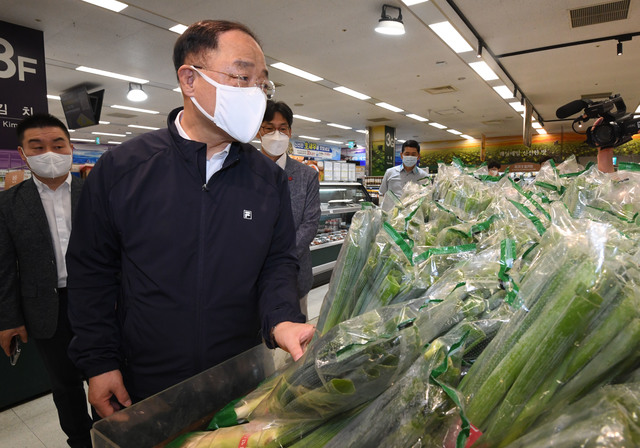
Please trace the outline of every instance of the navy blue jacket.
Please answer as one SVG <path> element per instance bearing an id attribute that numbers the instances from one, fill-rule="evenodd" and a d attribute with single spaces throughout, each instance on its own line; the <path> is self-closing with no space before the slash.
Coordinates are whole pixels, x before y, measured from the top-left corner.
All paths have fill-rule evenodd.
<path id="1" fill-rule="evenodd" d="M 88 176 L 80 200 L 67 253 L 69 316 L 75 335 L 68 350 L 72 359 L 88 378 L 114 369 L 122 369 L 126 387 L 134 399 L 145 398 L 269 339 L 270 328 L 283 321 L 304 322 L 296 293 L 297 261 L 295 253 L 295 232 L 285 172 L 249 145 L 233 143 L 222 169 L 205 184 L 206 144 L 180 138 L 174 123 L 179 108 L 168 116 L 168 128 L 142 135 L 104 154 Z"/>

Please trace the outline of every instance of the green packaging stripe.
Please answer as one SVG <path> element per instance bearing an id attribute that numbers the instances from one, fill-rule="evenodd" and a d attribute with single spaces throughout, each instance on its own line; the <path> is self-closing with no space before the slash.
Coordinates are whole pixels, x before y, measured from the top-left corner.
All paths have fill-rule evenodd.
<path id="1" fill-rule="evenodd" d="M 448 358 L 462 347 L 463 344 L 469 333 L 468 330 L 456 343 L 452 345 L 448 353 L 440 366 L 439 366 L 431 372 L 430 379 L 431 381 L 441 387 L 448 397 L 452 400 L 459 410 L 461 422 L 461 429 L 457 437 L 456 444 L 456 448 L 464 448 L 470 433 L 470 424 L 463 410 L 459 396 L 459 394 L 452 388 L 436 379 L 448 369 Z"/>
<path id="2" fill-rule="evenodd" d="M 511 280 L 507 273 L 511 268 L 516 255 L 516 249 L 514 240 L 510 239 L 506 239 L 501 241 L 501 252 L 499 264 L 500 264 L 500 269 L 498 275 L 501 280 L 506 283 L 510 283 Z"/>
<path id="3" fill-rule="evenodd" d="M 549 162 L 551 166 L 556 174 L 558 173 L 558 169 L 557 168 L 554 160 L 552 159 L 550 159 Z"/>
<path id="4" fill-rule="evenodd" d="M 407 230 L 409 223 L 413 218 L 417 212 L 421 207 L 425 197 L 421 197 L 416 203 L 416 205 L 413 211 L 409 213 L 405 219 L 405 231 Z"/>
<path id="5" fill-rule="evenodd" d="M 589 205 L 585 207 L 601 211 L 609 214 L 624 222 L 631 223 L 636 223 L 636 219 L 640 213 L 636 212 L 632 218 L 627 218 L 623 216 L 621 216 L 610 210 L 608 210 L 596 207 Z"/>
<path id="6" fill-rule="evenodd" d="M 537 209 L 545 216 L 550 220 L 551 218 L 548 212 L 534 199 L 532 194 L 526 192 L 518 185 L 512 180 L 510 178 L 510 181 L 513 186 L 518 192 L 519 193 L 530 201 L 534 206 Z"/>
<path id="7" fill-rule="evenodd" d="M 536 192 L 535 195 L 541 198 L 543 204 L 544 203 L 551 203 L 551 200 L 542 192 Z"/>
<path id="8" fill-rule="evenodd" d="M 435 202 L 436 207 L 454 216 L 458 221 L 463 222 L 463 220 L 458 217 L 455 213 L 441 205 L 439 202 Z"/>
<path id="9" fill-rule="evenodd" d="M 554 185 L 546 182 L 539 181 L 535 181 L 534 184 L 534 185 L 547 189 L 555 191 L 559 191 L 561 190 Z"/>
<path id="10" fill-rule="evenodd" d="M 490 181 L 495 182 L 499 181 L 502 177 L 500 176 L 482 175 L 477 175 L 478 179 L 484 181 Z"/>
<path id="11" fill-rule="evenodd" d="M 546 229 L 540 220 L 533 213 L 533 212 L 524 205 L 518 202 L 511 200 L 509 200 L 520 212 L 532 222 L 541 236 L 545 233 Z"/>
<path id="12" fill-rule="evenodd" d="M 492 215 L 491 217 L 484 221 L 480 223 L 474 224 L 471 228 L 469 237 L 470 236 L 477 233 L 478 233 L 482 231 L 488 230 L 490 226 L 498 217 L 497 215 Z"/>
<path id="13" fill-rule="evenodd" d="M 417 256 L 414 260 L 415 263 L 419 263 L 427 259 L 432 255 L 439 254 L 449 254 L 465 252 L 472 251 L 476 251 L 476 244 L 465 244 L 467 245 L 450 246 L 431 248 Z"/>
<path id="14" fill-rule="evenodd" d="M 621 171 L 631 171 L 640 172 L 640 165 L 639 163 L 627 162 L 619 162 L 618 165 L 618 170 Z"/>
<path id="15" fill-rule="evenodd" d="M 407 243 L 393 227 L 386 221 L 383 223 L 383 227 L 387 233 L 392 239 L 400 248 L 405 255 L 412 266 L 414 265 L 413 260 L 413 253 L 411 247 Z"/>

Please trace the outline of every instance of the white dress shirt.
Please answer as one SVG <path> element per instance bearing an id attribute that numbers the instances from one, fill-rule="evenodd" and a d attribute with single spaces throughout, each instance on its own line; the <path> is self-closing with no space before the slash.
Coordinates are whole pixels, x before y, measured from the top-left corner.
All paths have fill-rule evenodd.
<path id="1" fill-rule="evenodd" d="M 380 186 L 379 189 L 379 194 L 384 195 L 390 189 L 398 198 L 402 195 L 403 188 L 409 181 L 416 182 L 425 177 L 428 176 L 428 172 L 416 166 L 412 170 L 408 172 L 404 169 L 404 165 L 401 163 L 400 165 L 390 168 L 386 171 Z"/>
<path id="2" fill-rule="evenodd" d="M 53 190 L 33 176 L 34 183 L 35 183 L 41 199 L 47 219 L 52 240 L 56 262 L 58 278 L 58 288 L 66 288 L 67 276 L 65 257 L 68 245 L 71 229 L 71 174 L 69 173 L 66 180 L 55 190 Z"/>
<path id="3" fill-rule="evenodd" d="M 206 162 L 206 182 L 208 182 L 212 175 L 219 171 L 222 167 L 229 153 L 231 144 L 228 144 L 224 150 L 211 156 Z M 189 137 L 181 126 L 180 122 L 182 117 L 183 111 L 180 111 L 177 116 L 175 122 L 179 135 L 184 138 L 190 140 L 194 140 Z"/>

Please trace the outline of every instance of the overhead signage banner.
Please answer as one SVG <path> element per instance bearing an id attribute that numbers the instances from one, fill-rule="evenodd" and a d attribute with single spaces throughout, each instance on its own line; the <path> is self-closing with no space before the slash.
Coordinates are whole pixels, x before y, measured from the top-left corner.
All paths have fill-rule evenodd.
<path id="1" fill-rule="evenodd" d="M 0 149 L 15 149 L 18 145 L 15 129 L 18 123 L 28 116 L 38 113 L 48 113 L 43 32 L 6 22 L 0 21 Z"/>
<path id="2" fill-rule="evenodd" d="M 292 140 L 293 154 L 297 156 L 310 157 L 317 159 L 336 160 L 340 160 L 341 149 L 340 147 L 305 141 Z"/>

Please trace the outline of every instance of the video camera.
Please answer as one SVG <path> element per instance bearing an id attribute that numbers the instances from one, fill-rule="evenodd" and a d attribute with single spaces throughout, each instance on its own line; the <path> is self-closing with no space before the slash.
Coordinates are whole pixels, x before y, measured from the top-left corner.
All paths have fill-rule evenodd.
<path id="1" fill-rule="evenodd" d="M 583 100 L 575 100 L 557 109 L 556 116 L 562 120 L 583 110 L 582 115 L 573 121 L 572 128 L 576 133 L 585 134 L 574 127 L 577 123 L 581 128 L 583 123 L 590 120 L 603 118 L 593 126 L 588 126 L 586 132 L 587 138 L 586 143 L 593 147 L 610 148 L 619 146 L 631 140 L 633 135 L 640 131 L 640 118 L 633 118 L 633 114 L 626 114 L 626 106 L 621 96 L 617 94 L 611 96 L 606 100 L 599 101 Z"/>

